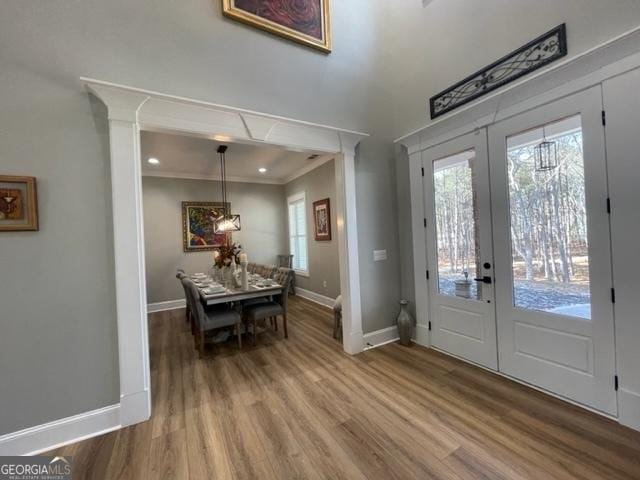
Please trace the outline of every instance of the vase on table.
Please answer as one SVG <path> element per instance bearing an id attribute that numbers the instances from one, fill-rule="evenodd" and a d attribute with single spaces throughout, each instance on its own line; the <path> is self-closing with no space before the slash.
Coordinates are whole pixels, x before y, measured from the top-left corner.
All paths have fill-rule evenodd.
<path id="1" fill-rule="evenodd" d="M 222 268 L 222 273 L 223 283 L 226 288 L 232 288 L 233 286 L 234 281 L 233 276 L 233 272 L 230 266 L 225 266 L 223 267 Z"/>
<path id="2" fill-rule="evenodd" d="M 241 259 L 240 265 L 241 271 L 240 275 L 241 283 L 241 289 L 245 291 L 249 290 L 248 279 L 248 273 L 247 269 L 248 263 L 246 259 L 245 257 L 245 259 Z"/>
<path id="3" fill-rule="evenodd" d="M 415 321 L 407 309 L 409 302 L 406 300 L 400 300 L 401 309 L 397 319 L 397 323 L 400 340 L 400 344 L 404 346 L 408 346 L 410 344 L 413 333 L 413 329 L 415 325 Z"/>

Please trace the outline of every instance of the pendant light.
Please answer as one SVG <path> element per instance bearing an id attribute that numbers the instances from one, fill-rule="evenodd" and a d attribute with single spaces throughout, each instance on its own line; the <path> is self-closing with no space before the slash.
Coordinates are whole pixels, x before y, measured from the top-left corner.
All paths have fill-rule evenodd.
<path id="1" fill-rule="evenodd" d="M 230 213 L 230 207 L 227 201 L 226 163 L 226 159 L 225 154 L 228 148 L 226 145 L 220 145 L 217 150 L 217 152 L 220 156 L 221 176 L 221 192 L 223 208 L 222 209 L 222 215 L 215 220 L 214 229 L 215 233 L 227 233 L 241 230 L 240 215 Z"/>
<path id="2" fill-rule="evenodd" d="M 546 140 L 546 134 L 545 127 L 543 127 L 543 141 L 534 147 L 535 167 L 537 171 L 547 171 L 555 169 L 558 165 L 557 148 L 556 142 Z"/>

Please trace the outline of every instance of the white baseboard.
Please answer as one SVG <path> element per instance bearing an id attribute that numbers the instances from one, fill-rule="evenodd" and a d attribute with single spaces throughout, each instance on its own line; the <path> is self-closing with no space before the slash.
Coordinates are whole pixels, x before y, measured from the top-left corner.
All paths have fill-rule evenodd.
<path id="1" fill-rule="evenodd" d="M 180 309 L 186 307 L 186 299 L 179 299 L 177 300 L 167 301 L 149 304 L 147 306 L 147 312 L 150 313 Z"/>
<path id="2" fill-rule="evenodd" d="M 329 308 L 333 308 L 334 303 L 335 299 L 330 298 L 314 292 L 297 287 L 295 289 L 296 295 Z"/>
<path id="3" fill-rule="evenodd" d="M 624 388 L 620 388 L 618 392 L 619 414 L 619 421 L 621 424 L 633 429 L 640 431 L 640 394 L 636 393 Z"/>
<path id="4" fill-rule="evenodd" d="M 65 418 L 37 426 L 0 436 L 0 456 L 34 455 L 112 431 L 121 428 L 120 419 L 120 404 L 106 407 L 70 417 Z"/>
<path id="5" fill-rule="evenodd" d="M 363 335 L 365 346 L 365 350 L 379 347 L 399 340 L 398 329 L 396 325 L 369 333 Z"/>

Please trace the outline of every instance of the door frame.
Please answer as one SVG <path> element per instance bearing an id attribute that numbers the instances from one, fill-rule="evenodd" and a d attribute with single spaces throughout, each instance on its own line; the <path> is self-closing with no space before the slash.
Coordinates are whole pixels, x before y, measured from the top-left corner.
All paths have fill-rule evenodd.
<path id="1" fill-rule="evenodd" d="M 514 84 L 513 88 L 498 91 L 441 118 L 437 121 L 399 137 L 395 143 L 402 148 L 402 161 L 408 162 L 410 195 L 413 266 L 413 292 L 415 301 L 417 324 L 412 341 L 429 349 L 431 345 L 428 327 L 429 296 L 423 294 L 427 290 L 425 236 L 423 222 L 425 217 L 421 173 L 422 164 L 421 151 L 519 114 L 597 85 L 640 68 L 640 26 L 629 31 L 569 60 L 559 68 L 550 68 Z M 615 420 L 624 425 L 640 431 L 640 393 L 636 387 L 640 381 L 640 370 L 637 369 L 619 377 L 619 392 L 618 401 L 619 417 Z M 637 316 L 621 315 L 616 306 L 615 313 L 615 327 L 617 364 L 631 361 L 636 357 L 635 343 L 623 338 L 624 332 L 636 331 Z M 519 383 L 528 384 L 499 373 L 493 372 Z M 609 416 L 600 412 L 594 411 L 600 415 Z M 587 407 L 579 405 L 585 409 L 595 411 Z M 575 403 L 564 398 L 567 403 Z M 536 390 L 540 388 L 528 385 Z"/>
<path id="2" fill-rule="evenodd" d="M 352 356 L 364 350 L 361 310 L 355 177 L 356 147 L 368 135 L 364 133 L 175 96 L 83 77 L 81 81 L 86 89 L 102 101 L 108 108 L 113 212 L 117 323 L 119 359 L 120 397 L 120 426 L 124 427 L 148 420 L 151 414 L 151 400 L 142 201 L 140 131 L 145 130 L 180 133 L 223 141 L 238 141 L 335 154 L 336 195 L 341 294 L 343 310 L 343 350 Z"/>

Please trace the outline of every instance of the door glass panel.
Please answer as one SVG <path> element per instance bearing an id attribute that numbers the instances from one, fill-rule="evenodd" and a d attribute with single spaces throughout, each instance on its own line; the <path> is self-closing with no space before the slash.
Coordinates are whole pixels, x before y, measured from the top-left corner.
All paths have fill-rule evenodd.
<path id="1" fill-rule="evenodd" d="M 437 277 L 439 294 L 482 300 L 482 285 L 473 280 L 479 271 L 479 243 L 478 212 L 476 196 L 476 179 L 474 173 L 476 163 L 474 149 L 442 159 L 433 162 L 433 176 L 435 199 L 435 214 L 437 245 Z"/>
<path id="2" fill-rule="evenodd" d="M 508 138 L 507 143 L 512 261 L 514 306 L 522 309 L 547 312 L 587 319 L 591 318 L 587 221 L 585 201 L 585 182 L 581 120 L 579 115 L 537 128 Z"/>

